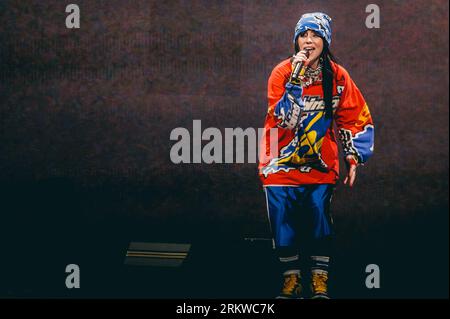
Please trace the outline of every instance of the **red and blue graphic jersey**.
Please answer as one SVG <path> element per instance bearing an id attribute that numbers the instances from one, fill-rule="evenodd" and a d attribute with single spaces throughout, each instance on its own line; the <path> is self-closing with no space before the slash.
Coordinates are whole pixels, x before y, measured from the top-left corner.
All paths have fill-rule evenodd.
<path id="1" fill-rule="evenodd" d="M 359 163 L 364 163 L 372 155 L 374 146 L 374 126 L 368 106 L 360 91 L 345 69 L 336 63 L 331 62 L 334 73 L 332 106 L 333 110 L 332 115 L 327 115 L 324 99 L 322 84 L 320 80 L 304 87 L 290 83 L 289 80 L 292 70 L 290 59 L 286 59 L 274 68 L 268 82 L 268 107 L 260 149 L 259 176 L 264 186 L 275 185 L 332 184 L 336 183 L 339 177 L 339 167 L 338 150 L 334 123 L 337 128 L 345 155 L 353 155 Z"/>

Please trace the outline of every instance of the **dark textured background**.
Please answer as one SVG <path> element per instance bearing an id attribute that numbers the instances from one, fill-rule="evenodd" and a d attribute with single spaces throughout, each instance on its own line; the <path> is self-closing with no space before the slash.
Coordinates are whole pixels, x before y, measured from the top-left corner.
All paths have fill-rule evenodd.
<path id="1" fill-rule="evenodd" d="M 448 297 L 448 2 L 444 0 L 399 1 L 376 1 L 381 10 L 381 29 L 366 29 L 365 1 L 183 1 L 76 1 L 81 10 L 81 29 L 65 29 L 65 1 L 0 1 L 0 114 L 1 246 L 0 296 L 14 297 L 85 296 L 234 297 L 269 296 L 270 269 L 260 256 L 271 249 L 246 247 L 241 241 L 244 237 L 269 237 L 264 197 L 257 175 L 256 164 L 175 165 L 170 162 L 170 131 L 177 126 L 191 129 L 193 119 L 202 119 L 202 127 L 262 127 L 266 110 L 266 84 L 272 67 L 292 53 L 293 29 L 301 13 L 314 10 L 326 11 L 333 19 L 333 52 L 355 80 L 368 101 L 376 126 L 375 156 L 359 172 L 354 190 L 339 186 L 332 206 L 337 232 L 335 267 L 335 295 L 342 298 L 377 297 Z M 143 284 L 139 276 L 120 267 L 127 244 L 130 240 L 196 242 L 198 261 L 192 261 L 189 288 L 161 291 Z M 64 289 L 64 266 L 72 262 L 81 265 L 84 288 L 76 292 Z M 382 271 L 382 288 L 374 292 L 364 288 L 365 265 L 376 262 Z M 210 288 L 201 271 L 217 267 L 222 288 Z M 255 256 L 240 265 L 242 255 Z M 245 268 L 250 278 L 238 277 Z M 163 276 L 185 276 L 170 273 Z"/>

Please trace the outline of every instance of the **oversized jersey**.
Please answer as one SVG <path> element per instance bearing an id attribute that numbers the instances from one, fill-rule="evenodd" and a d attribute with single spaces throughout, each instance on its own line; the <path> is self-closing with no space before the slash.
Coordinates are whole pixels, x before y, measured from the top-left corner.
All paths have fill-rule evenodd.
<path id="1" fill-rule="evenodd" d="M 333 91 L 333 112 L 326 112 L 322 86 L 320 79 L 305 88 L 288 82 L 293 68 L 290 59 L 286 59 L 274 68 L 268 82 L 268 107 L 260 149 L 259 175 L 264 186 L 315 184 L 333 184 L 337 182 L 339 175 L 339 167 L 338 150 L 334 127 L 335 122 L 345 155 L 353 155 L 360 163 L 364 163 L 372 154 L 374 146 L 374 126 L 368 106 L 361 93 L 345 69 L 336 63 L 330 62 L 334 72 Z M 298 116 L 298 124 L 289 126 Z"/>

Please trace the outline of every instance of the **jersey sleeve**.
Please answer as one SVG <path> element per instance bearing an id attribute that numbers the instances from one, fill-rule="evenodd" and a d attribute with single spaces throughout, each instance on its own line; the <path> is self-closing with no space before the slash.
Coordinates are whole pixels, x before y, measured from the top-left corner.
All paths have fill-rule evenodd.
<path id="1" fill-rule="evenodd" d="M 277 123 L 277 126 L 283 128 L 293 130 L 300 123 L 301 108 L 303 107 L 302 92 L 303 90 L 301 86 L 288 82 L 284 85 L 285 79 L 282 73 L 279 70 L 275 69 L 274 70 L 269 78 L 268 85 L 268 95 L 269 107 L 268 112 L 270 116 L 273 116 Z"/>
<path id="2" fill-rule="evenodd" d="M 358 161 L 358 163 L 364 163 L 372 156 L 374 149 L 374 125 L 369 108 L 362 94 L 354 82 L 345 71 L 343 75 L 345 83 L 341 96 L 340 102 L 335 114 L 335 119 L 345 155 L 353 155 Z"/>

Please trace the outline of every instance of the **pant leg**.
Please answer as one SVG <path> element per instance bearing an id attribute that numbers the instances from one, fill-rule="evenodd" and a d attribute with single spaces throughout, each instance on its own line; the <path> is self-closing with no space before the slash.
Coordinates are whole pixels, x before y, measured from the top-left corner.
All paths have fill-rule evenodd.
<path id="1" fill-rule="evenodd" d="M 299 213 L 297 208 L 299 199 L 301 192 L 296 192 L 297 187 L 285 186 L 270 186 L 265 187 L 268 215 L 276 253 L 279 260 L 282 272 L 299 269 L 299 254 L 297 242 Z"/>
<path id="2" fill-rule="evenodd" d="M 310 227 L 310 241 L 308 245 L 309 253 L 313 256 L 330 256 L 332 253 L 332 239 L 334 235 L 333 224 L 330 209 L 332 196 L 336 185 L 330 184 L 319 184 L 317 185 L 309 185 L 307 194 L 303 203 L 309 217 L 308 227 Z"/>
<path id="3" fill-rule="evenodd" d="M 312 234 L 314 239 L 321 239 L 333 235 L 332 220 L 330 212 L 331 201 L 334 190 L 334 184 L 318 184 L 316 185 L 308 185 L 308 192 L 304 202 L 304 204 L 311 215 L 312 220 L 313 234 Z"/>
<path id="4" fill-rule="evenodd" d="M 295 186 L 267 186 L 265 188 L 267 209 L 268 211 L 268 216 L 275 247 L 291 247 L 295 245 L 298 231 L 297 227 L 299 216 L 298 208 L 298 203 L 301 199 L 301 190 Z"/>

